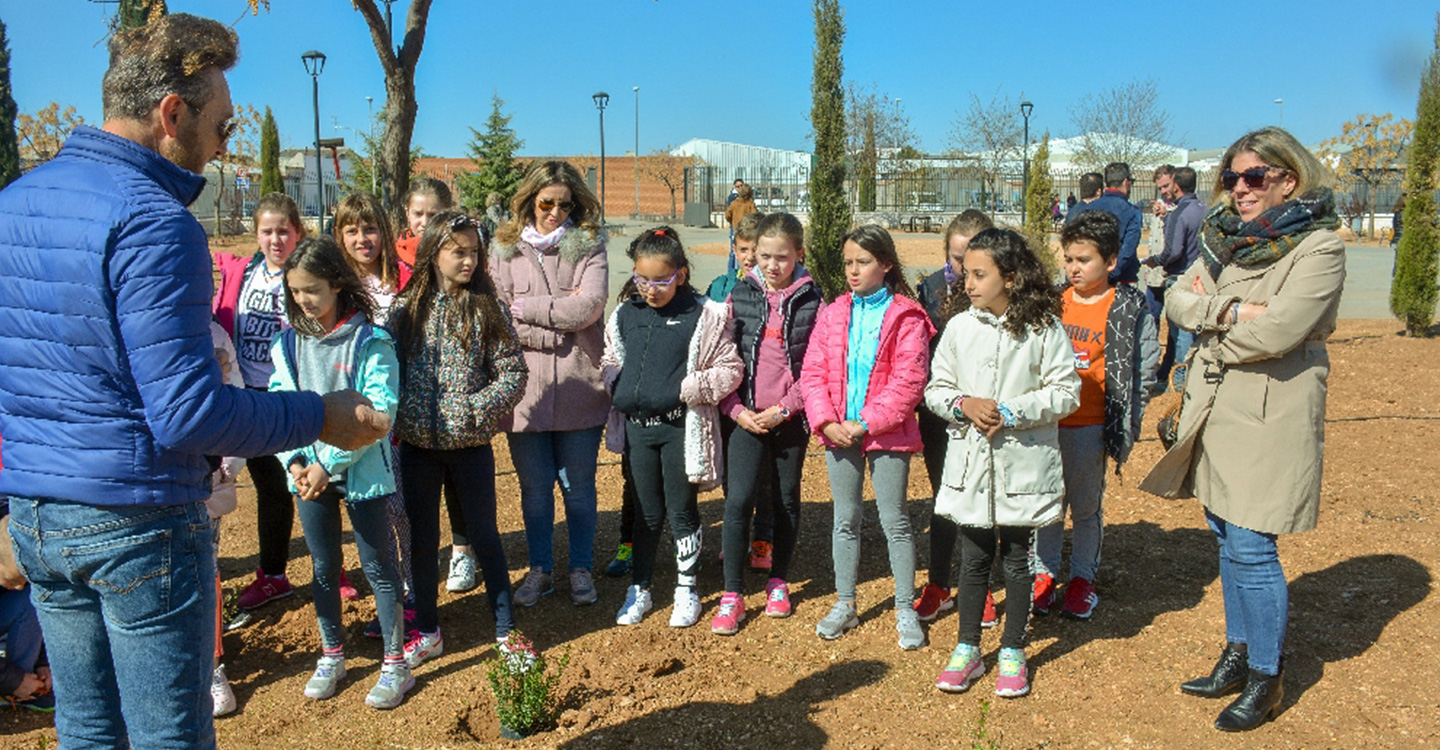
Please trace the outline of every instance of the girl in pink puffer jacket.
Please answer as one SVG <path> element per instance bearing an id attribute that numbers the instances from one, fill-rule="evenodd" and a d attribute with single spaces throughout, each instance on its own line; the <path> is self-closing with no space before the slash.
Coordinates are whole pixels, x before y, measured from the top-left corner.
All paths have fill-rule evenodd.
<path id="1" fill-rule="evenodd" d="M 826 461 L 834 500 L 832 547 L 838 601 L 817 626 L 817 636 L 834 640 L 858 624 L 856 594 L 864 470 L 868 463 L 886 538 L 895 585 L 896 625 L 901 649 L 920 649 L 925 635 L 913 609 L 915 562 L 912 533 L 905 508 L 911 455 L 922 448 L 916 412 L 928 375 L 929 342 L 935 331 L 923 307 L 914 300 L 889 233 L 876 225 L 864 225 L 849 232 L 844 243 L 844 266 L 848 289 L 818 315 L 799 381 L 811 430 L 827 447 Z"/>

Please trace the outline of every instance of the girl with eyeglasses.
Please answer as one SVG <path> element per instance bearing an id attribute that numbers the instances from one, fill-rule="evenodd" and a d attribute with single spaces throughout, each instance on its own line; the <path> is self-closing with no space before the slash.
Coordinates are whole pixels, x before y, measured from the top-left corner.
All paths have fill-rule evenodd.
<path id="1" fill-rule="evenodd" d="M 412 540 L 412 563 L 417 629 L 405 647 L 405 658 L 412 668 L 444 652 L 437 612 L 439 505 L 442 486 L 448 502 L 463 506 L 467 532 L 477 558 L 494 618 L 496 639 L 500 643 L 515 626 L 508 569 L 497 525 L 494 456 L 490 441 L 521 396 L 527 371 L 517 335 L 486 271 L 486 249 L 476 223 L 464 214 L 450 211 L 438 213 L 427 226 L 417 250 L 415 274 L 390 315 L 401 366 L 401 391 L 396 431 L 401 441 L 401 467 Z"/>
<path id="2" fill-rule="evenodd" d="M 593 579 L 597 497 L 595 474 L 602 430 L 611 405 L 600 375 L 600 360 L 604 346 L 602 317 L 608 290 L 608 266 L 599 205 L 576 168 L 562 160 L 537 163 L 524 177 L 511 201 L 512 219 L 499 228 L 490 267 L 501 302 L 509 309 L 529 371 L 523 397 L 504 427 L 521 491 L 521 506 L 530 568 L 515 592 L 515 602 L 528 608 L 554 590 L 555 485 L 559 483 L 568 527 L 568 584 L 573 605 L 589 605 L 598 599 Z"/>
<path id="3" fill-rule="evenodd" d="M 616 624 L 637 625 L 654 606 L 650 589 L 660 533 L 667 516 L 676 548 L 677 584 L 670 626 L 687 627 L 699 620 L 700 604 L 696 586 L 702 541 L 696 491 L 718 487 L 722 468 L 718 403 L 737 388 L 743 372 L 726 306 L 701 296 L 690 284 L 690 265 L 674 229 L 662 226 L 641 233 L 626 251 L 635 267 L 620 296 L 621 301 L 606 323 L 603 367 L 614 398 L 614 412 L 607 427 L 607 447 L 618 454 L 629 449 L 630 468 L 640 505 L 633 541 L 632 580 Z"/>
<path id="4" fill-rule="evenodd" d="M 1248 731 L 1276 715 L 1282 702 L 1283 647 L 1288 618 L 1288 588 L 1277 550 L 1277 535 L 1307 531 L 1316 526 L 1322 481 L 1323 434 L 1329 364 L 1325 340 L 1333 332 L 1345 274 L 1345 247 L 1334 230 L 1339 226 L 1329 172 L 1295 137 L 1280 128 L 1265 128 L 1244 135 L 1223 154 L 1214 205 L 1202 224 L 1201 256 L 1166 294 L 1165 311 L 1170 323 L 1198 333 L 1186 379 L 1177 440 L 1142 482 L 1141 489 L 1166 497 L 1198 497 L 1217 541 L 1227 643 L 1210 674 L 1181 685 L 1186 694 L 1214 699 L 1239 690 L 1240 695 L 1220 713 L 1214 726 L 1223 731 Z"/>

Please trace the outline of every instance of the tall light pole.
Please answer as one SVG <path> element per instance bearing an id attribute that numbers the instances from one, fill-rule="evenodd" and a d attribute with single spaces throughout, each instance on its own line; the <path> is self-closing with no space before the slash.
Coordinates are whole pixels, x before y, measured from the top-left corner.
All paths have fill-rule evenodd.
<path id="1" fill-rule="evenodd" d="M 1021 199 L 1022 215 L 1021 227 L 1025 225 L 1027 213 L 1028 182 L 1029 178 L 1028 167 L 1028 150 L 1029 138 L 1028 123 L 1033 107 L 1032 103 L 1027 100 L 1021 102 L 1020 108 L 1024 121 L 1024 141 L 1023 162 L 1022 195 Z"/>
<path id="2" fill-rule="evenodd" d="M 1273 101 L 1278 106 L 1279 112 L 1279 121 L 1278 126 L 1283 128 L 1283 110 L 1284 98 L 1278 98 Z"/>
<path id="3" fill-rule="evenodd" d="M 608 103 L 609 96 L 605 91 L 595 93 L 592 97 L 599 112 L 600 138 L 600 181 L 601 225 L 604 226 L 605 208 L 605 151 L 604 128 L 604 111 Z"/>
<path id="4" fill-rule="evenodd" d="M 372 179 L 372 197 L 376 192 L 377 172 L 375 168 L 375 152 L 373 106 L 373 97 L 366 96 L 368 112 L 368 126 L 367 149 L 370 162 L 370 171 Z"/>
<path id="5" fill-rule="evenodd" d="M 639 198 L 640 186 L 639 163 L 639 102 L 638 97 L 639 87 L 634 85 L 633 90 L 635 94 L 635 149 L 634 153 L 635 161 L 635 208 L 634 217 L 638 218 L 639 212 Z"/>
<path id="6" fill-rule="evenodd" d="M 320 133 L 320 118 L 318 102 L 318 77 L 323 71 L 326 59 L 324 54 L 315 50 L 304 52 L 302 57 L 306 70 L 312 77 L 315 131 L 316 169 L 317 187 L 316 185 L 318 223 L 316 231 L 323 231 L 325 211 L 323 189 L 323 170 L 321 158 Z"/>

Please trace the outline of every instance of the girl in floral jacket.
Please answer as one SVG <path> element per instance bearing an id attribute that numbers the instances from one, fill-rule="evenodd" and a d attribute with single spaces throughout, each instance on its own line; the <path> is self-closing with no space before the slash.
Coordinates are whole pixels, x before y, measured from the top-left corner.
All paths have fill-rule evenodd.
<path id="1" fill-rule="evenodd" d="M 405 655 L 412 668 L 444 651 L 437 615 L 439 502 L 442 485 L 450 495 L 447 501 L 460 503 L 496 621 L 496 639 L 501 642 L 514 627 L 508 569 L 497 527 L 493 453 L 490 442 L 502 419 L 511 412 L 523 393 L 527 369 L 507 311 L 498 300 L 486 268 L 485 249 L 476 223 L 461 213 L 450 211 L 438 213 L 428 224 L 417 249 L 415 273 L 391 314 L 402 373 L 397 433 L 401 441 L 401 467 L 410 522 L 418 631 L 405 646 Z"/>

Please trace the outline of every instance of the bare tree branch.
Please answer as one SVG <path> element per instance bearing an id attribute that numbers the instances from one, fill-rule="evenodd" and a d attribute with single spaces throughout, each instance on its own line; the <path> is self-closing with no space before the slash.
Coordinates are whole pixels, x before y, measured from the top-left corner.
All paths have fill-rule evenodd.
<path id="1" fill-rule="evenodd" d="M 1159 104 L 1158 84 L 1154 79 L 1148 78 L 1115 86 L 1098 93 L 1086 95 L 1070 107 L 1071 122 L 1082 138 L 1081 149 L 1075 154 L 1075 161 L 1088 168 L 1098 168 L 1110 162 L 1124 162 L 1133 168 L 1152 165 L 1163 159 L 1171 151 L 1167 143 L 1171 137 L 1171 117 Z"/>

